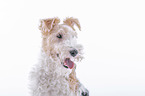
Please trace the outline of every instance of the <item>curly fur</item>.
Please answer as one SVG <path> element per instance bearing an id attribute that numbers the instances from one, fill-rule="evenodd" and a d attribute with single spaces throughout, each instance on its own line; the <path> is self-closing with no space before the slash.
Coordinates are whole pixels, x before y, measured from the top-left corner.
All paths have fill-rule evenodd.
<path id="1" fill-rule="evenodd" d="M 74 23 L 75 24 L 80 28 L 80 25 L 77 19 L 71 18 L 67 18 L 64 22 L 64 24 L 59 24 L 60 20 L 57 18 L 48 18 L 50 19 L 45 19 L 41 20 L 41 23 L 39 29 L 41 30 L 42 34 L 42 47 L 40 57 L 38 64 L 35 65 L 32 71 L 30 76 L 31 80 L 31 88 L 32 96 L 89 96 L 88 93 L 87 89 L 84 88 L 84 87 L 79 81 L 76 77 L 75 69 L 76 65 L 71 69 L 67 68 L 66 68 L 62 65 L 66 58 L 70 58 L 73 62 L 81 61 L 83 57 L 82 54 L 82 46 L 78 44 L 77 45 L 76 37 L 77 39 L 77 34 L 73 27 Z M 78 53 L 75 57 L 71 56 L 70 51 L 71 50 L 72 50 L 75 49 L 79 52 Z M 57 38 L 57 35 L 60 34 L 64 37 L 61 39 Z"/>

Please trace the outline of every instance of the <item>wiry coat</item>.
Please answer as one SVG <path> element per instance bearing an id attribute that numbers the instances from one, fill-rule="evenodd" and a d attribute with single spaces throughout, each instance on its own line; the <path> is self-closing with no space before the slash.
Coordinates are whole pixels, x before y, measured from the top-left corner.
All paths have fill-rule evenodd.
<path id="1" fill-rule="evenodd" d="M 39 29 L 41 30 L 42 34 L 42 47 L 40 57 L 38 64 L 35 65 L 32 71 L 30 76 L 31 80 L 31 86 L 30 84 L 32 95 L 33 96 L 89 96 L 88 90 L 84 88 L 82 84 L 80 84 L 80 83 L 76 77 L 75 69 L 76 65 L 74 64 L 75 65 L 71 68 L 68 68 L 64 67 L 64 60 L 65 62 L 66 58 L 69 58 L 70 61 L 68 62 L 74 62 L 79 61 L 83 58 L 82 55 L 82 46 L 78 44 L 77 45 L 76 37 L 77 39 L 77 34 L 74 29 L 74 24 L 76 24 L 80 30 L 80 25 L 77 19 L 71 18 L 67 18 L 64 22 L 64 24 L 59 24 L 59 19 L 57 18 L 51 18 L 49 19 L 45 19 L 41 20 L 41 23 Z M 78 52 L 76 56 L 73 56 L 71 53 L 70 55 L 70 50 L 74 50 L 74 48 Z M 59 36 L 60 37 L 61 34 L 61 38 L 56 38 Z M 73 65 L 73 63 L 70 64 Z"/>

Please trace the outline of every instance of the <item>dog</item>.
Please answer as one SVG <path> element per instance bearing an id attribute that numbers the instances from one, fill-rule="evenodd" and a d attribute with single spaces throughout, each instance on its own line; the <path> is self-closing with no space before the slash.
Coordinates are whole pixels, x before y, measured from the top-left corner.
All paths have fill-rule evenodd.
<path id="1" fill-rule="evenodd" d="M 40 24 L 39 29 L 41 30 L 42 36 L 42 45 L 40 57 L 38 64 L 35 65 L 30 75 L 31 83 L 30 87 L 32 95 L 33 96 L 89 96 L 89 92 L 79 81 L 76 77 L 76 73 L 75 71 L 76 67 L 76 63 L 74 62 L 78 62 L 83 59 L 82 52 L 83 48 L 81 44 L 77 44 L 77 34 L 75 29 L 73 25 L 76 25 L 80 31 L 81 27 L 79 22 L 78 19 L 71 17 L 65 19 L 62 24 L 58 24 L 60 23 L 60 19 L 56 17 L 57 18 L 52 18 L 44 19 L 40 20 Z"/>

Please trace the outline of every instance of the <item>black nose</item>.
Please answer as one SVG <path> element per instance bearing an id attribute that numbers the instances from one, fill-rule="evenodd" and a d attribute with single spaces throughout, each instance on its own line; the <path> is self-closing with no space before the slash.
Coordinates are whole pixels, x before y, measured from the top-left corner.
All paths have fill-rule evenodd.
<path id="1" fill-rule="evenodd" d="M 78 53 L 79 52 L 75 49 L 70 51 L 71 56 L 75 57 Z"/>

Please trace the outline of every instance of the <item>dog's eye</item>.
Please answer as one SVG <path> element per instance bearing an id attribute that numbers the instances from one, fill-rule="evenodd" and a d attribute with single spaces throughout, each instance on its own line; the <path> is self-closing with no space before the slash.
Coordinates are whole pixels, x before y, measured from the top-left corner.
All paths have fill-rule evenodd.
<path id="1" fill-rule="evenodd" d="M 61 36 L 63 35 L 59 34 L 58 33 L 57 38 L 61 38 L 60 39 L 63 37 Z"/>

